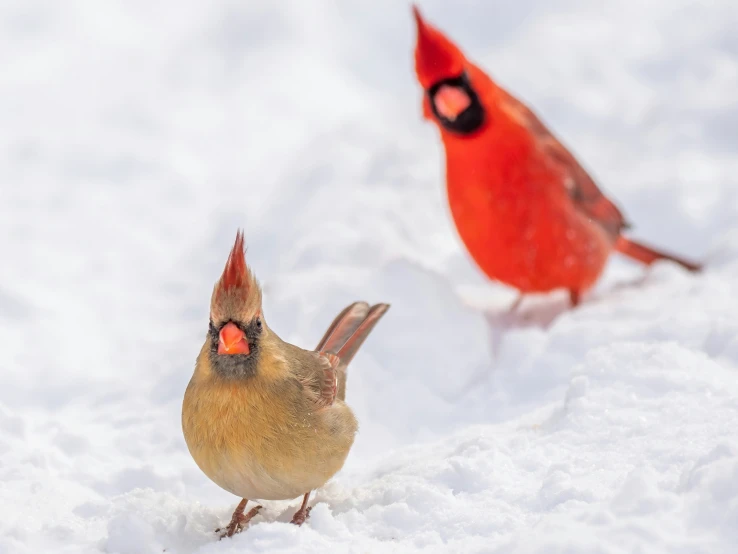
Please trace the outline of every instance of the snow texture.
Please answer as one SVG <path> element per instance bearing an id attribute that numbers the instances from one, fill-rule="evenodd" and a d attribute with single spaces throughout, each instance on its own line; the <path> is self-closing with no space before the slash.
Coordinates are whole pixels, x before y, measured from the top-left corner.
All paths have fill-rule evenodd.
<path id="1" fill-rule="evenodd" d="M 635 224 L 635 236 L 709 263 L 699 277 L 664 262 L 648 270 L 617 258 L 581 308 L 567 312 L 564 293 L 529 298 L 515 318 L 505 313 L 515 293 L 485 280 L 465 256 L 444 205 L 440 143 L 433 127 L 423 122 L 412 66 L 413 24 L 407 4 L 393 0 L 206 2 L 159 0 L 117 2 L 16 0 L 0 7 L 0 211 L 0 553 L 212 554 L 270 552 L 583 554 L 734 553 L 738 539 L 738 11 L 735 0 L 503 1 L 423 1 L 423 11 L 503 84 L 530 104 L 582 160 Z M 209 297 L 239 226 L 246 230 L 249 261 L 265 287 L 265 316 L 282 338 L 310 348 L 339 309 L 355 299 L 393 303 L 351 366 L 348 397 L 362 428 L 344 470 L 314 497 L 312 517 L 301 529 L 287 523 L 300 501 L 270 502 L 243 534 L 218 542 L 212 530 L 227 521 L 238 500 L 206 479 L 188 455 L 180 427 L 180 402 L 206 329 Z"/>

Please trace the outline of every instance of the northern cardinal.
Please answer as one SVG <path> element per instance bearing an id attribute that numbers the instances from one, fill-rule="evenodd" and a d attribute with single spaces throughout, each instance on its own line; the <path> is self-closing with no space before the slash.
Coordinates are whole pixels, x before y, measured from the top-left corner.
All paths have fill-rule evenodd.
<path id="1" fill-rule="evenodd" d="M 195 370 L 184 396 L 182 412 L 182 426 L 188 449 L 200 469 L 220 487 L 242 498 L 220 538 L 238 533 L 262 506 L 256 506 L 244 515 L 248 500 L 283 500 L 305 495 L 291 522 L 301 526 L 311 510 L 307 506 L 310 492 L 324 484 L 342 467 L 352 445 L 357 428 L 357 420 L 345 402 L 346 368 L 374 326 L 389 308 L 387 304 L 370 305 L 358 301 L 344 309 L 331 324 L 315 351 L 305 350 L 283 341 L 268 326 L 262 312 L 262 292 L 245 261 L 243 233 L 239 232 L 223 272 L 212 292 L 208 335 L 197 359 Z"/>
<path id="2" fill-rule="evenodd" d="M 605 196 L 575 158 L 535 115 L 530 109 L 499 86 L 478 66 L 468 61 L 460 49 L 437 29 L 425 22 L 417 6 L 413 6 L 417 30 L 415 57 L 416 76 L 424 91 L 423 116 L 437 124 L 445 150 L 447 191 L 450 210 L 458 232 L 470 255 L 487 276 L 518 289 L 522 294 L 563 288 L 569 291 L 572 304 L 577 305 L 583 292 L 593 286 L 613 249 L 647 265 L 662 259 L 673 261 L 692 271 L 700 270 L 699 265 L 626 238 L 622 233 L 629 227 L 618 207 Z"/>

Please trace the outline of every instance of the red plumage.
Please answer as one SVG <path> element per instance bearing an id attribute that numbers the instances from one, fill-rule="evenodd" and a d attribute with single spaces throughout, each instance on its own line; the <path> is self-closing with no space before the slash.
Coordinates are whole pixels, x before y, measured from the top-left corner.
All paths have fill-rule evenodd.
<path id="1" fill-rule="evenodd" d="M 241 289 L 244 296 L 248 294 L 251 279 L 250 274 L 245 261 L 245 255 L 244 236 L 243 231 L 238 230 L 234 245 L 229 255 L 223 272 L 217 286 L 218 292 L 223 292 L 230 291 L 234 289 Z"/>
<path id="2" fill-rule="evenodd" d="M 516 288 L 523 293 L 546 292 L 559 288 L 569 289 L 573 304 L 598 279 L 611 252 L 616 250 L 645 263 L 667 258 L 691 270 L 700 269 L 698 265 L 632 241 L 620 234 L 629 227 L 618 207 L 604 196 L 588 173 L 530 109 L 499 86 L 480 68 L 467 60 L 459 48 L 438 30 L 424 21 L 418 9 L 413 7 L 418 33 L 415 51 L 415 68 L 418 81 L 424 90 L 423 114 L 438 125 L 446 156 L 446 180 L 450 210 L 461 239 L 474 260 L 487 276 Z"/>

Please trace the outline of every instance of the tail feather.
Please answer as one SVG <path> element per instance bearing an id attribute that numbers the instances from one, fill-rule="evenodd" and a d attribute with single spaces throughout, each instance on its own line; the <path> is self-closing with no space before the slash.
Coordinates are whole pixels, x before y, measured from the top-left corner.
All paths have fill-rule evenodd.
<path id="1" fill-rule="evenodd" d="M 339 313 L 330 325 L 316 348 L 317 351 L 331 352 L 336 354 L 340 348 L 348 339 L 358 326 L 366 317 L 370 308 L 369 304 L 365 302 L 355 302 L 347 307 Z"/>
<path id="2" fill-rule="evenodd" d="M 337 353 L 339 357 L 344 364 L 348 365 L 355 355 L 371 331 L 379 320 L 389 308 L 389 304 L 377 304 L 371 308 L 364 319 L 356 328 Z"/>
<path id="3" fill-rule="evenodd" d="M 334 320 L 319 343 L 316 350 L 336 355 L 340 360 L 338 371 L 338 385 L 337 398 L 345 399 L 346 377 L 346 368 L 353 358 L 371 331 L 379 320 L 389 308 L 389 304 L 378 304 L 371 307 L 365 302 L 356 302 L 343 310 Z"/>
<path id="4" fill-rule="evenodd" d="M 680 265 L 690 271 L 696 272 L 702 270 L 702 265 L 671 254 L 660 251 L 653 248 L 624 237 L 620 236 L 616 242 L 615 249 L 619 252 L 629 257 L 645 264 L 649 265 L 659 260 L 666 260 L 674 262 Z"/>

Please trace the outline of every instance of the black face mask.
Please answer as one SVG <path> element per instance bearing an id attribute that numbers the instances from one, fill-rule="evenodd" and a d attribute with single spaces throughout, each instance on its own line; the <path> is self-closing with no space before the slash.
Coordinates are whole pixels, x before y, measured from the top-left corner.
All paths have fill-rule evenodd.
<path id="1" fill-rule="evenodd" d="M 261 319 L 257 318 L 246 325 L 241 322 L 234 322 L 244 333 L 249 344 L 250 354 L 236 354 L 222 355 L 218 353 L 219 334 L 226 321 L 216 327 L 211 320 L 209 324 L 210 350 L 209 355 L 212 368 L 220 377 L 228 379 L 246 379 L 256 375 L 258 362 L 260 354 L 260 344 L 259 340 L 263 329 Z"/>
<path id="2" fill-rule="evenodd" d="M 427 91 L 432 111 L 435 116 L 444 128 L 451 132 L 461 135 L 468 135 L 476 131 L 481 127 L 485 120 L 485 112 L 480 102 L 477 94 L 471 86 L 467 73 L 463 72 L 459 77 L 448 78 L 435 83 Z M 455 120 L 450 120 L 440 114 L 437 110 L 434 98 L 440 87 L 445 85 L 461 89 L 470 98 L 470 104 Z"/>

